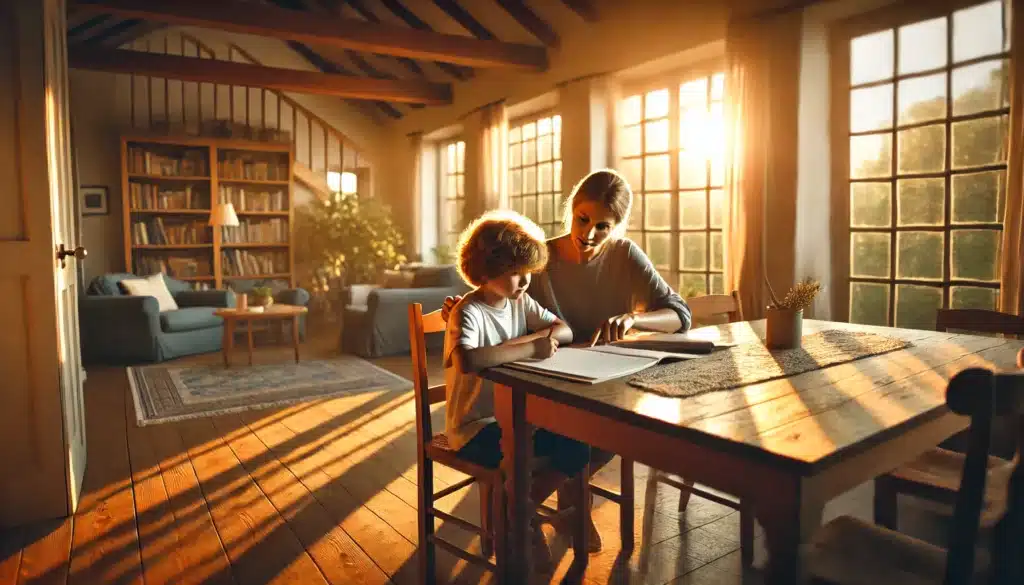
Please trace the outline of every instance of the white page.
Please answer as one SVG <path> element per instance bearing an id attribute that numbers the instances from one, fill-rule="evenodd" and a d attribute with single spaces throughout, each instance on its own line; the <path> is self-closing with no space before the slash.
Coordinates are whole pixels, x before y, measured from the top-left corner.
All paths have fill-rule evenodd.
<path id="1" fill-rule="evenodd" d="M 559 348 L 552 357 L 542 360 L 525 360 L 508 364 L 511 367 L 574 380 L 594 383 L 635 373 L 657 363 L 658 359 L 593 351 L 575 348 Z"/>
<path id="2" fill-rule="evenodd" d="M 654 359 L 658 361 L 672 362 L 704 357 L 709 354 L 694 354 L 678 352 L 659 351 L 647 349 L 609 345 L 600 345 L 590 348 L 586 348 L 586 351 L 600 352 L 604 353 Z"/>

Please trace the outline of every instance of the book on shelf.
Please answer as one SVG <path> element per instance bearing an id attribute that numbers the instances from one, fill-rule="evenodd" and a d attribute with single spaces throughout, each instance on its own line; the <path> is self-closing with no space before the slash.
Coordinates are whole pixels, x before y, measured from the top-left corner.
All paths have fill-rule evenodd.
<path id="1" fill-rule="evenodd" d="M 210 243 L 211 239 L 210 228 L 202 221 L 194 221 L 179 223 L 166 222 L 162 216 L 145 221 L 137 221 L 132 224 L 132 240 L 135 245 L 168 245 L 201 244 Z"/>
<path id="2" fill-rule="evenodd" d="M 289 272 L 288 256 L 286 252 L 278 251 L 261 251 L 255 252 L 235 249 L 233 250 L 223 250 L 221 268 L 225 276 L 241 276 L 254 275 L 281 274 Z"/>
<path id="3" fill-rule="evenodd" d="M 287 211 L 288 207 L 287 197 L 284 189 L 248 188 L 230 185 L 220 185 L 219 190 L 219 200 L 226 203 L 231 202 L 237 211 L 258 211 L 262 212 L 271 211 Z"/>
<path id="4" fill-rule="evenodd" d="M 210 262 L 208 258 L 159 255 L 159 256 L 136 254 L 133 272 L 137 274 L 152 274 L 160 272 L 175 278 L 192 278 L 212 275 Z"/>
<path id="5" fill-rule="evenodd" d="M 258 220 L 242 219 L 237 227 L 223 227 L 222 244 L 259 243 L 265 244 L 272 243 L 287 243 L 289 240 L 288 221 L 282 217 L 272 219 Z"/>
<path id="6" fill-rule="evenodd" d="M 193 189 L 190 184 L 183 187 L 171 187 L 148 183 L 133 182 L 129 183 L 130 210 L 189 210 L 193 209 L 204 210 L 210 210 L 209 197 L 205 191 Z"/>
<path id="7" fill-rule="evenodd" d="M 204 177 L 208 175 L 207 162 L 205 152 L 196 149 L 186 150 L 172 154 L 157 151 L 141 146 L 134 145 L 127 148 L 127 163 L 129 172 L 154 176 L 183 177 Z"/>
<path id="8" fill-rule="evenodd" d="M 280 156 L 275 156 L 275 160 L 269 160 L 263 157 L 257 158 L 252 155 L 229 153 L 227 157 L 218 162 L 218 176 L 222 179 L 233 180 L 287 181 L 289 177 L 287 162 Z"/>

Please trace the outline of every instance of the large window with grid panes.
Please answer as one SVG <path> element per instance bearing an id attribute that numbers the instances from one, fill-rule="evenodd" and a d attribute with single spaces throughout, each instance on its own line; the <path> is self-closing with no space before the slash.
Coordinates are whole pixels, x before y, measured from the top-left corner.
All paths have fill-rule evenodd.
<path id="1" fill-rule="evenodd" d="M 833 265 L 837 273 L 836 306 L 853 322 L 933 330 L 938 308 L 997 308 L 999 295 L 999 264 L 1006 183 L 1006 158 L 1009 105 L 1008 71 L 1009 67 L 1008 5 L 996 0 L 949 12 L 923 3 L 914 9 L 880 11 L 841 27 L 833 39 L 835 102 L 833 152 L 840 166 L 835 174 L 836 233 L 847 233 L 838 239 Z"/>
<path id="2" fill-rule="evenodd" d="M 563 198 L 561 186 L 561 115 L 549 113 L 527 119 L 514 120 L 510 125 L 508 158 L 509 164 L 509 207 L 537 223 L 549 237 L 561 233 Z"/>
<path id="3" fill-rule="evenodd" d="M 635 198 L 626 235 L 643 248 L 661 274 L 685 297 L 724 293 L 724 254 L 723 229 L 725 132 L 723 115 L 724 75 L 714 66 L 684 75 L 672 76 L 673 80 L 633 88 L 619 105 L 619 130 L 617 136 L 618 167 L 631 186 Z"/>
<path id="4" fill-rule="evenodd" d="M 466 224 L 465 211 L 465 142 L 457 139 L 438 144 L 438 175 L 439 183 L 437 191 L 439 200 L 438 228 L 439 244 L 447 248 L 450 253 L 455 252 L 459 236 Z"/>

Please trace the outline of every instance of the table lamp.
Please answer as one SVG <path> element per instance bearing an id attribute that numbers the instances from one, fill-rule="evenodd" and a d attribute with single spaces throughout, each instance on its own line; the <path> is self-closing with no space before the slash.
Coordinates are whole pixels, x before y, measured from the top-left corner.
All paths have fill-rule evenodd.
<path id="1" fill-rule="evenodd" d="M 214 206 L 210 213 L 209 226 L 222 227 L 235 227 L 239 226 L 239 221 L 232 203 L 221 203 Z"/>

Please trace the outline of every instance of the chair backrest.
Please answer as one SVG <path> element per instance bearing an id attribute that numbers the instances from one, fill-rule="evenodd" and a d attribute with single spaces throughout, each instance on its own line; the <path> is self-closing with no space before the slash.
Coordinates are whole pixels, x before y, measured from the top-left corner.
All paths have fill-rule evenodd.
<path id="1" fill-rule="evenodd" d="M 688 298 L 686 301 L 690 309 L 693 322 L 709 323 L 718 318 L 724 316 L 728 323 L 743 321 L 742 311 L 738 291 L 733 291 L 730 295 L 706 295 Z"/>
<path id="2" fill-rule="evenodd" d="M 994 333 L 1017 336 L 1024 336 L 1024 317 L 995 311 L 979 309 L 939 309 L 937 312 L 936 331 L 948 331 L 955 330 L 984 333 Z"/>
<path id="3" fill-rule="evenodd" d="M 1015 416 L 1018 420 L 1024 417 L 1024 372 L 994 374 L 988 370 L 975 368 L 962 371 L 951 380 L 947 390 L 946 404 L 955 413 L 970 416 L 969 444 L 956 501 L 947 557 L 945 585 L 966 585 L 973 580 L 976 543 L 984 499 L 993 420 L 997 416 Z M 1003 534 L 998 537 L 1011 540 L 993 543 L 993 552 L 998 553 L 1000 546 L 1006 548 L 998 562 L 1012 563 L 1020 560 L 1005 558 L 1006 553 L 1019 558 L 1019 550 L 1011 550 L 1007 547 L 1018 547 L 1023 535 L 1019 532 L 1022 494 L 1011 495 L 1011 500 L 1018 500 L 1014 505 L 1017 512 L 1017 532 L 1009 535 Z M 1018 456 L 1015 478 L 1017 492 L 1024 488 L 1021 484 L 1021 464 Z M 1002 523 L 1004 533 L 1008 531 L 1005 516 Z M 1024 444 L 1024 431 L 1018 438 L 1019 443 Z"/>
<path id="4" fill-rule="evenodd" d="M 433 437 L 430 409 L 431 405 L 445 400 L 445 385 L 441 384 L 430 388 L 428 381 L 425 334 L 445 331 L 446 325 L 439 310 L 424 315 L 420 303 L 411 303 L 408 308 L 409 334 L 412 362 L 416 411 L 417 437 L 420 448 L 430 442 Z"/>

